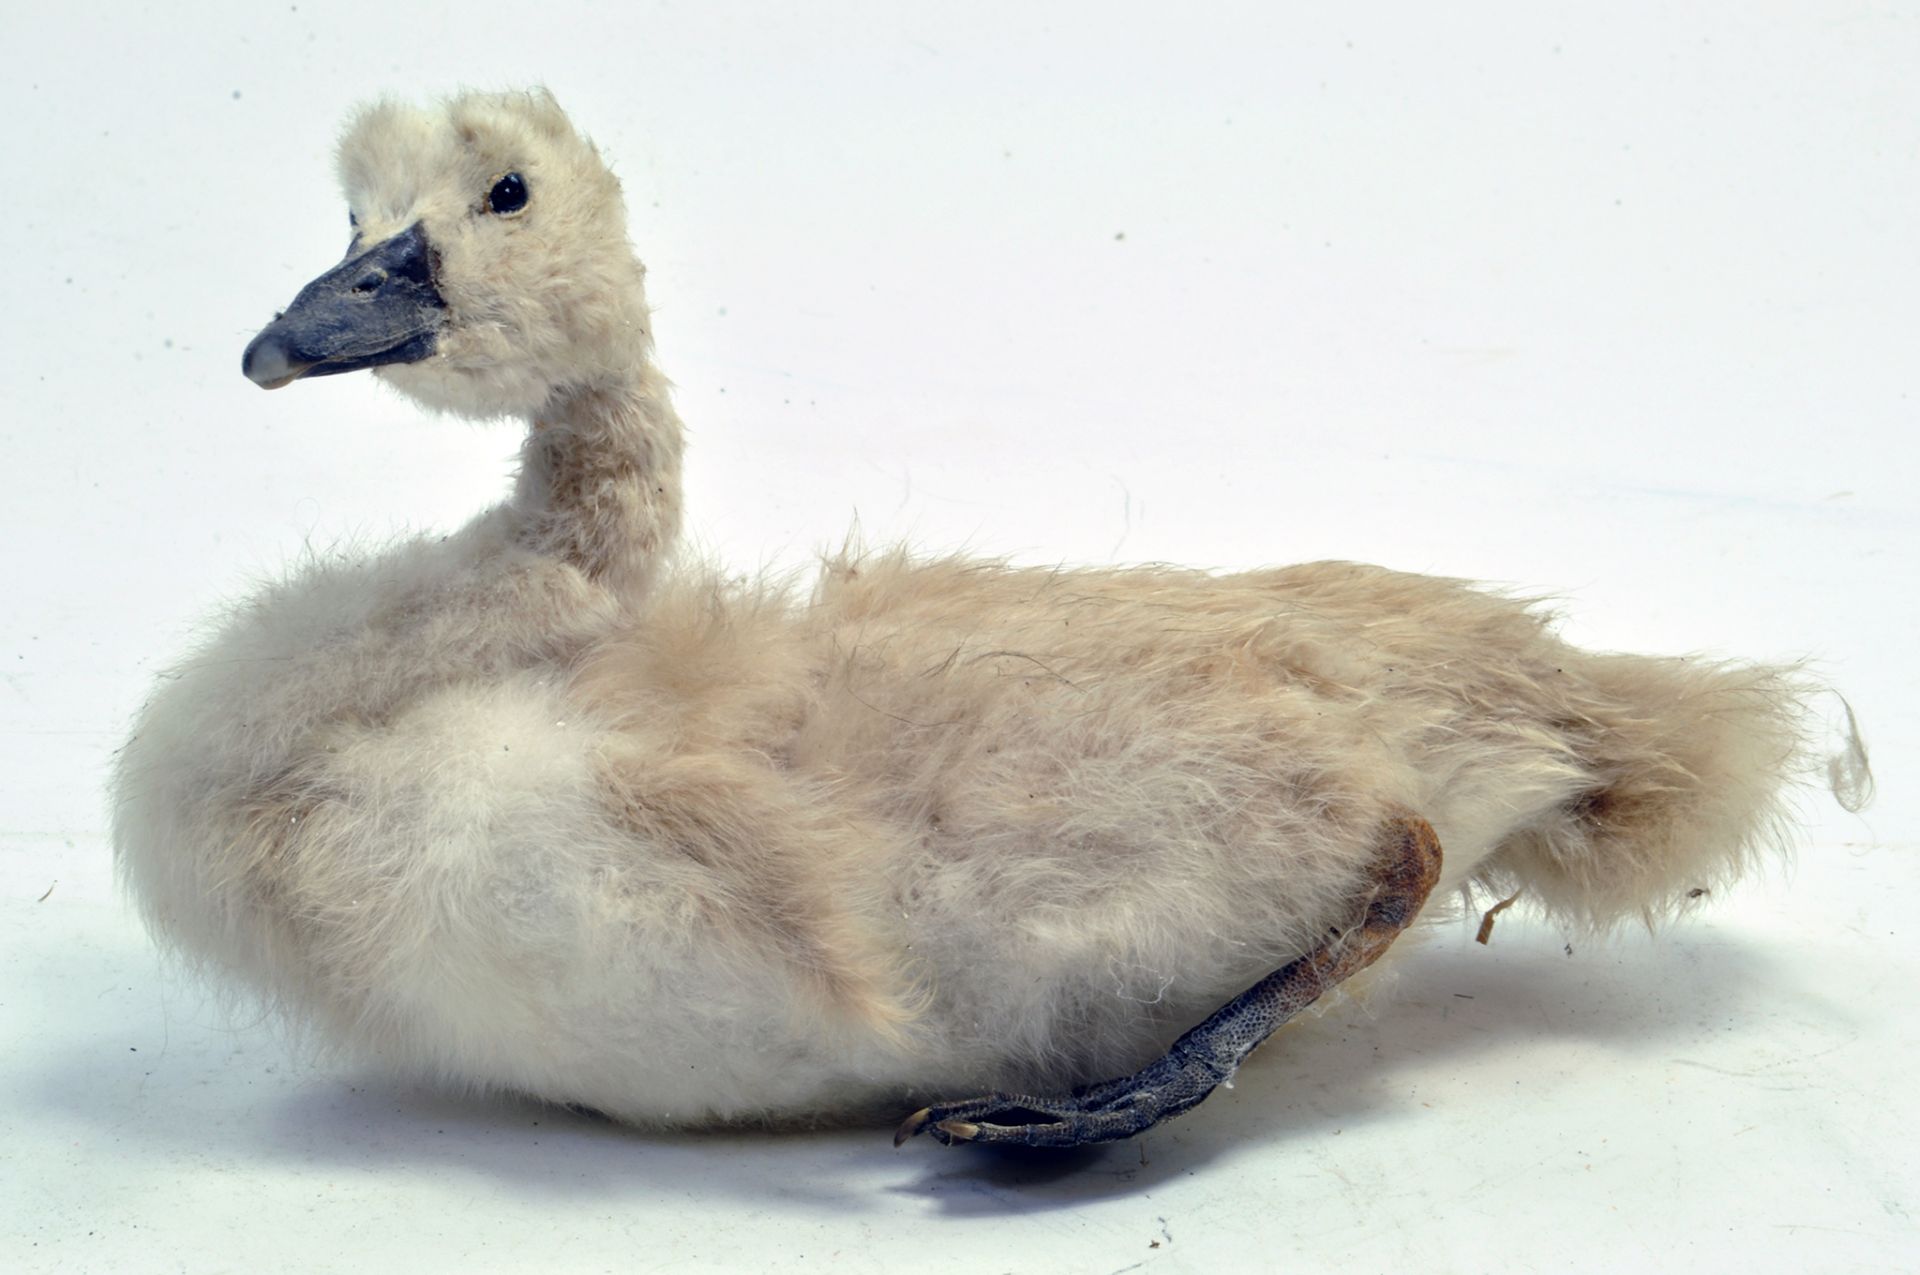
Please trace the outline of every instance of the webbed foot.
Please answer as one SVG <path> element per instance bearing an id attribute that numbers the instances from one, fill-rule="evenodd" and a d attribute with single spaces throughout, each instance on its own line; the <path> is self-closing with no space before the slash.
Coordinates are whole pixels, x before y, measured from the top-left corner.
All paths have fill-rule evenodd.
<path id="1" fill-rule="evenodd" d="M 1041 1147 L 1071 1147 L 1131 1137 L 1192 1108 L 1231 1077 L 1254 1048 L 1329 989 L 1375 961 L 1414 918 L 1438 879 L 1443 852 L 1432 829 L 1423 819 L 1406 817 L 1390 821 L 1384 836 L 1373 891 L 1353 926 L 1333 932 L 1323 944 L 1248 989 L 1180 1038 L 1165 1054 L 1134 1074 L 1084 1086 L 1061 1098 L 999 1093 L 961 1101 L 934 1104 L 911 1115 L 894 1134 L 896 1147 L 923 1131 L 947 1146 L 961 1141 Z"/>

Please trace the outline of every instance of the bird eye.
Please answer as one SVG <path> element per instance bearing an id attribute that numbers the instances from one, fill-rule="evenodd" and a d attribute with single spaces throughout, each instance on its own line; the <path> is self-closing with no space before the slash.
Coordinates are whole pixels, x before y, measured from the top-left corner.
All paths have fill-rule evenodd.
<path id="1" fill-rule="evenodd" d="M 486 210 L 497 215 L 509 215 L 522 211 L 529 198 L 526 182 L 519 173 L 507 173 L 494 183 L 487 196 Z"/>

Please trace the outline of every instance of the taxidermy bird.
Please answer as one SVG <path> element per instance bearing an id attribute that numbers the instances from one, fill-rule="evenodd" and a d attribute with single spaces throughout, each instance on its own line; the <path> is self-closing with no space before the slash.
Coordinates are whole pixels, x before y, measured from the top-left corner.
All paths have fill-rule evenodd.
<path id="1" fill-rule="evenodd" d="M 416 1074 L 586 1106 L 644 1126 L 837 1119 L 915 1109 L 899 1136 L 1063 1146 L 1129 1136 L 1200 1102 L 1279 1023 L 1382 953 L 1436 890 L 1513 892 L 1578 926 L 1665 915 L 1688 893 L 1730 879 L 1776 836 L 1783 788 L 1803 769 L 1803 683 L 1791 670 L 1573 650 L 1526 604 L 1450 581 L 1337 562 L 1225 575 L 1163 568 L 1049 570 L 884 552 L 831 559 L 810 594 L 734 580 L 676 557 L 683 433 L 651 354 L 650 320 L 617 181 L 547 93 L 461 95 L 432 110 L 381 102 L 354 117 L 339 151 L 353 243 L 246 347 L 244 373 L 265 388 L 363 368 L 429 408 L 527 423 L 517 486 L 458 532 L 313 562 L 239 606 L 158 688 L 117 762 L 114 831 L 119 870 L 160 940 L 341 1044 Z"/>

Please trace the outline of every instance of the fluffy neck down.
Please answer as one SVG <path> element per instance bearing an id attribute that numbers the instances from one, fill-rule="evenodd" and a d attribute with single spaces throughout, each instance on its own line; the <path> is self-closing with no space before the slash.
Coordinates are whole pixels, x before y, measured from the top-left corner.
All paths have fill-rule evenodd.
<path id="1" fill-rule="evenodd" d="M 682 427 L 668 400 L 666 380 L 648 363 L 622 385 L 560 392 L 536 414 L 522 452 L 522 465 L 512 505 L 522 518 L 521 540 L 530 550 L 573 564 L 592 580 L 629 597 L 644 591 L 679 531 L 682 513 L 681 475 Z"/>

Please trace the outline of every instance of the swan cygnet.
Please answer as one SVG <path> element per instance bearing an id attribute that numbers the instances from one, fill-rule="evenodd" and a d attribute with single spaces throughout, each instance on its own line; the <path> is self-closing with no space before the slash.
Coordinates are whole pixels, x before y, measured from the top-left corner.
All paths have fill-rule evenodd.
<path id="1" fill-rule="evenodd" d="M 1162 568 L 1054 570 L 852 551 L 827 562 L 811 593 L 737 580 L 672 556 L 681 514 L 682 430 L 652 357 L 649 315 L 617 181 L 547 93 L 465 94 L 425 111 L 383 101 L 355 116 L 339 150 L 353 245 L 247 346 L 243 370 L 263 387 L 363 368 L 430 408 L 527 422 L 515 489 L 456 533 L 315 560 L 238 606 L 145 705 L 114 774 L 114 837 L 120 874 L 164 945 L 337 1043 L 411 1074 L 586 1106 L 646 1127 L 850 1119 L 920 1108 L 900 1134 L 1059 1146 L 1130 1135 L 1198 1102 L 1286 1017 L 1379 954 L 1435 890 L 1517 893 L 1575 926 L 1664 916 L 1687 895 L 1728 880 L 1779 836 L 1783 788 L 1802 773 L 1805 684 L 1789 669 L 1576 651 L 1529 605 L 1450 581 L 1334 561 L 1227 575 Z"/>

